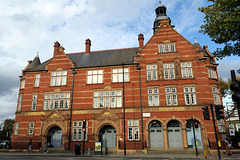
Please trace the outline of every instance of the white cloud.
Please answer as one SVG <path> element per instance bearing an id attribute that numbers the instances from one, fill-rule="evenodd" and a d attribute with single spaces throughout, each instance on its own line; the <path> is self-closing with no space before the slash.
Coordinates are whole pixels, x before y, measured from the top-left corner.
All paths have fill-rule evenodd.
<path id="1" fill-rule="evenodd" d="M 52 57 L 53 53 L 53 45 L 55 41 L 59 41 L 65 48 L 67 53 L 78 52 L 84 51 L 85 47 L 85 39 L 90 38 L 92 41 L 92 50 L 100 50 L 118 48 L 136 47 L 138 44 L 137 35 L 142 32 L 145 36 L 145 43 L 149 40 L 153 33 L 152 29 L 155 16 L 155 8 L 159 2 L 155 0 L 91 0 L 53 0 L 49 1 L 43 0 L 4 0 L 0 2 L 0 71 L 2 75 L 0 80 L 1 85 L 0 96 L 1 105 L 0 110 L 7 117 L 15 112 L 16 108 L 19 80 L 19 76 L 23 68 L 27 65 L 27 61 L 35 57 L 38 51 L 42 62 Z M 198 29 L 203 20 L 203 16 L 197 9 L 199 6 L 206 5 L 207 0 L 200 0 L 196 1 L 188 0 L 163 0 L 162 2 L 167 8 L 167 15 L 172 19 L 172 24 L 176 26 L 176 30 L 189 40 L 193 41 L 195 37 L 199 37 Z M 210 42 L 209 38 L 204 38 L 202 42 L 206 43 Z M 9 108 L 7 112 L 4 112 L 5 108 Z M 201 38 L 197 40 L 201 42 Z"/>
<path id="2" fill-rule="evenodd" d="M 9 118 L 14 119 L 15 117 L 15 113 L 17 104 L 17 100 L 18 88 L 14 88 L 10 90 L 12 91 L 8 93 L 10 94 L 4 95 L 0 95 L 0 105 L 1 103 L 0 112 L 0 120 L 4 120 Z"/>
<path id="3" fill-rule="evenodd" d="M 223 60 L 219 60 L 218 62 L 219 64 L 218 69 L 218 73 L 219 77 L 224 78 L 222 79 L 227 80 L 229 78 L 231 78 L 230 70 L 236 70 L 240 68 L 240 64 L 239 66 L 240 62 L 239 57 L 227 57 Z M 237 73 L 236 74 L 237 76 Z"/>

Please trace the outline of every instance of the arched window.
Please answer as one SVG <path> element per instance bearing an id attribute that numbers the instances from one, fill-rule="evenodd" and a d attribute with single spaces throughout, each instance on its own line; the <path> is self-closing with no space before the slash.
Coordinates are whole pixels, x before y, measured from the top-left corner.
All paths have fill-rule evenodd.
<path id="1" fill-rule="evenodd" d="M 180 121 L 174 120 L 173 120 L 169 122 L 167 126 L 168 127 L 181 127 L 180 123 L 178 122 Z"/>

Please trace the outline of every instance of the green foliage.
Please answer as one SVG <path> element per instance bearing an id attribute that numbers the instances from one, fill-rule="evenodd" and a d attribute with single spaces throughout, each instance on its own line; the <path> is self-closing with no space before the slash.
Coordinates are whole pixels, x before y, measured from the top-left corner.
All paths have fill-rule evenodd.
<path id="1" fill-rule="evenodd" d="M 232 92 L 230 90 L 230 86 L 232 82 L 232 79 L 230 78 L 226 81 L 225 81 L 221 78 L 219 79 L 220 89 L 222 97 L 225 97 L 230 94 L 231 96 Z M 240 81 L 240 76 L 236 76 L 236 80 Z"/>
<path id="2" fill-rule="evenodd" d="M 13 132 L 14 122 L 14 120 L 12 119 L 6 119 L 4 122 L 4 126 L 3 131 L 0 132 L 0 140 L 9 140 Z"/>
<path id="3" fill-rule="evenodd" d="M 219 80 L 220 88 L 222 96 L 222 97 L 226 97 L 228 93 L 229 87 L 229 83 L 224 81 L 221 77 Z"/>
<path id="4" fill-rule="evenodd" d="M 205 14 L 204 24 L 200 26 L 202 27 L 201 28 L 200 32 L 204 34 L 208 34 L 216 44 L 225 44 L 224 48 L 219 48 L 213 53 L 214 55 L 217 59 L 221 59 L 227 56 L 235 55 L 240 56 L 240 13 L 239 0 L 208 0 L 211 4 L 211 5 L 204 7 L 198 9 Z"/>
<path id="5" fill-rule="evenodd" d="M 240 74 L 240 69 L 239 70 L 238 68 L 237 73 Z"/>

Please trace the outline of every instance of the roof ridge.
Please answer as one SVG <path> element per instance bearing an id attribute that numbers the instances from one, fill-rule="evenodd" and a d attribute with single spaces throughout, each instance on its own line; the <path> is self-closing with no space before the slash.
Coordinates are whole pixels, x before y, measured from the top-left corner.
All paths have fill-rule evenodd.
<path id="1" fill-rule="evenodd" d="M 133 47 L 131 48 L 127 48 L 113 49 L 105 50 L 91 51 L 90 53 L 100 52 L 107 51 L 113 51 L 122 50 L 133 49 L 137 49 L 140 47 Z M 67 55 L 74 54 L 83 54 L 87 52 L 77 52 L 75 53 L 66 53 Z"/>

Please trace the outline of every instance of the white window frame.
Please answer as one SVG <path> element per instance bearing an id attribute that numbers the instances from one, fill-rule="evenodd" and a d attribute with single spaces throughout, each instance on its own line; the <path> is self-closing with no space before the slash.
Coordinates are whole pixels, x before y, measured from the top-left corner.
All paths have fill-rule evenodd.
<path id="1" fill-rule="evenodd" d="M 193 76 L 192 63 L 190 62 L 183 62 L 185 63 L 181 63 L 181 66 L 182 78 L 186 79 L 187 78 L 193 78 Z"/>
<path id="2" fill-rule="evenodd" d="M 209 78 L 216 79 L 217 79 L 217 72 L 216 71 L 212 69 L 208 69 L 209 77 Z"/>
<path id="3" fill-rule="evenodd" d="M 22 79 L 21 82 L 20 89 L 24 89 L 25 87 L 25 79 Z"/>
<path id="4" fill-rule="evenodd" d="M 132 140 L 130 141 L 135 140 L 139 140 L 139 120 L 130 120 L 126 121 L 128 122 L 128 140 Z"/>
<path id="5" fill-rule="evenodd" d="M 159 53 L 167 53 L 176 52 L 176 50 L 175 43 L 169 43 L 167 44 L 159 44 L 158 49 L 159 49 Z"/>
<path id="6" fill-rule="evenodd" d="M 196 92 L 195 87 L 184 87 L 184 92 L 185 104 L 188 105 L 196 105 L 197 103 Z"/>
<path id="7" fill-rule="evenodd" d="M 240 123 L 237 123 L 236 126 L 236 131 L 240 131 Z"/>
<path id="8" fill-rule="evenodd" d="M 44 102 L 43 109 L 46 110 L 50 110 L 54 109 L 65 110 L 69 109 L 70 101 L 70 93 L 46 93 L 48 94 L 44 94 Z"/>
<path id="9" fill-rule="evenodd" d="M 128 140 L 133 140 L 133 127 L 128 127 Z"/>
<path id="10" fill-rule="evenodd" d="M 103 70 L 90 70 L 92 71 L 87 71 L 87 84 L 94 84 L 103 83 Z"/>
<path id="11" fill-rule="evenodd" d="M 171 43 L 170 46 L 170 52 L 176 52 L 175 43 Z"/>
<path id="12" fill-rule="evenodd" d="M 175 87 L 167 87 L 169 88 L 165 88 L 166 98 L 166 103 L 168 106 L 173 105 L 178 105 L 177 90 L 177 88 Z"/>
<path id="13" fill-rule="evenodd" d="M 40 79 L 40 74 L 36 74 L 35 76 L 34 87 L 39 87 Z"/>
<path id="14" fill-rule="evenodd" d="M 34 133 L 34 122 L 29 122 L 29 126 L 28 133 L 29 135 L 33 135 Z"/>
<path id="15" fill-rule="evenodd" d="M 147 80 L 157 80 L 157 65 L 155 64 L 151 65 L 147 65 Z"/>
<path id="16" fill-rule="evenodd" d="M 226 131 L 225 124 L 223 119 L 218 119 L 220 120 L 217 120 L 218 125 L 218 129 L 219 133 L 226 133 Z"/>
<path id="17" fill-rule="evenodd" d="M 165 53 L 169 53 L 170 50 L 169 45 L 170 44 L 164 44 L 164 51 Z"/>
<path id="18" fill-rule="evenodd" d="M 31 110 L 36 110 L 37 104 L 37 99 L 38 95 L 36 94 L 35 93 L 32 97 L 32 105 Z"/>
<path id="19" fill-rule="evenodd" d="M 220 98 L 219 89 L 216 87 L 212 87 L 213 96 L 214 102 L 214 104 L 219 105 L 221 104 Z"/>
<path id="20" fill-rule="evenodd" d="M 23 96 L 21 94 L 19 97 L 18 110 L 19 111 L 21 111 L 22 101 Z"/>
<path id="21" fill-rule="evenodd" d="M 167 79 L 175 79 L 174 64 L 172 63 L 170 64 L 166 64 L 162 65 L 164 66 L 164 78 Z"/>
<path id="22" fill-rule="evenodd" d="M 77 141 L 77 128 L 73 128 L 72 139 L 73 141 Z"/>
<path id="23" fill-rule="evenodd" d="M 83 141 L 84 137 L 82 136 L 84 136 L 84 132 L 82 130 L 83 124 L 82 126 L 83 122 L 81 121 L 75 121 L 73 122 L 72 139 L 74 141 Z M 87 137 L 88 129 L 87 130 L 88 125 L 88 121 L 86 121 L 85 141 L 87 141 Z"/>
<path id="24" fill-rule="evenodd" d="M 97 91 L 93 92 L 93 108 L 117 108 L 122 107 L 122 91 L 120 90 L 113 90 L 109 91 Z"/>
<path id="25" fill-rule="evenodd" d="M 157 88 L 149 88 L 148 91 L 148 105 L 151 106 L 159 106 L 160 105 L 159 100 L 159 89 Z"/>
<path id="26" fill-rule="evenodd" d="M 139 127 L 134 127 L 134 140 L 139 140 Z"/>
<path id="27" fill-rule="evenodd" d="M 164 53 L 164 49 L 163 44 L 160 44 L 159 47 L 159 53 Z"/>
<path id="28" fill-rule="evenodd" d="M 18 135 L 19 123 L 15 123 L 15 128 L 14 135 Z"/>
<path id="29" fill-rule="evenodd" d="M 125 69 L 119 68 L 117 69 L 112 69 L 112 82 L 114 83 L 123 82 L 123 69 L 124 71 L 124 82 L 129 82 L 129 68 L 123 68 Z"/>
<path id="30" fill-rule="evenodd" d="M 67 81 L 67 71 L 53 71 L 55 72 L 51 72 L 51 80 L 50 85 L 53 86 L 59 86 L 66 85 Z"/>

